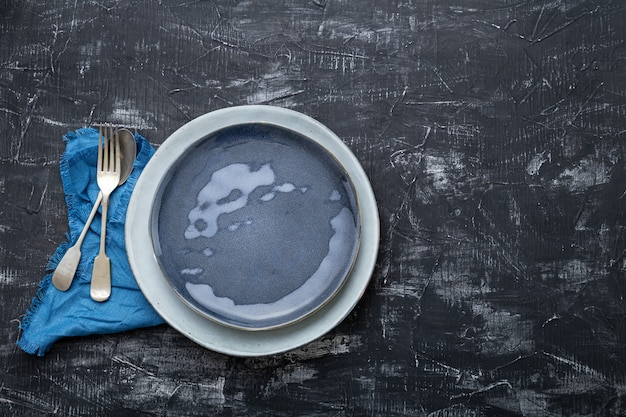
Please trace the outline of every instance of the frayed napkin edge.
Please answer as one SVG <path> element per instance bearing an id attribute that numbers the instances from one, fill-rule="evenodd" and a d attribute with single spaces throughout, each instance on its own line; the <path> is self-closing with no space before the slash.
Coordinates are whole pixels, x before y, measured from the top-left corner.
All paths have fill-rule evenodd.
<path id="1" fill-rule="evenodd" d="M 20 324 L 19 328 L 22 332 L 21 336 L 17 342 L 17 346 L 27 353 L 42 356 L 51 349 L 52 345 L 42 345 L 28 341 L 24 336 L 24 334 L 30 326 L 32 318 L 45 300 L 45 298 L 51 284 L 52 274 L 60 261 L 69 248 L 71 243 L 71 234 L 65 233 L 65 239 L 57 248 L 46 265 L 46 274 L 39 284 L 35 295 Z M 63 137 L 63 141 L 66 143 L 74 139 L 91 131 L 91 128 L 85 127 L 74 131 L 68 131 Z M 66 152 L 61 153 L 60 162 L 60 174 L 62 178 L 68 171 Z M 73 200 L 66 195 L 66 200 L 68 216 L 68 223 L 72 221 L 70 214 L 72 207 Z"/>
<path id="2" fill-rule="evenodd" d="M 52 273 L 70 246 L 69 234 L 66 234 L 66 240 L 60 244 L 46 265 L 46 275 L 39 284 L 36 294 L 31 301 L 31 303 L 22 320 L 19 327 L 22 332 L 26 332 L 30 325 L 33 316 L 44 301 L 47 292 L 51 284 Z M 27 353 L 42 356 L 51 349 L 52 345 L 43 345 L 30 342 L 24 338 L 23 333 L 16 345 Z"/>

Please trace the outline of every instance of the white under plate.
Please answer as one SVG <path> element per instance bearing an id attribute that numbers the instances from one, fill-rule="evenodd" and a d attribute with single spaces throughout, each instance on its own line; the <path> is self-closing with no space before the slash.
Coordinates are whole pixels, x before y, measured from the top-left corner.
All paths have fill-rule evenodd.
<path id="1" fill-rule="evenodd" d="M 215 351 L 238 356 L 258 356 L 288 351 L 318 338 L 340 323 L 358 302 L 369 282 L 377 256 L 379 236 L 379 222 L 375 199 L 368 179 L 356 158 L 340 139 L 320 123 L 300 113 L 271 106 L 242 106 L 215 111 L 191 121 L 172 134 L 160 147 L 144 170 L 136 186 L 129 204 L 126 225 L 126 244 L 130 265 L 141 290 L 155 309 L 170 325 L 201 345 Z M 323 204 L 328 213 L 351 212 L 356 228 L 352 234 L 344 234 L 342 245 L 349 249 L 332 260 L 341 264 L 332 279 L 319 278 L 319 273 L 302 278 L 309 283 L 307 292 L 320 292 L 307 306 L 297 294 L 301 284 L 294 285 L 295 291 L 287 290 L 285 299 L 296 299 L 299 310 L 278 310 L 275 318 L 257 320 L 244 309 L 227 309 L 239 295 L 205 273 L 217 261 L 228 264 L 219 275 L 225 280 L 233 280 L 245 292 L 245 282 L 227 276 L 229 268 L 246 275 L 255 268 L 239 266 L 214 255 L 214 249 L 235 251 L 238 233 L 254 233 L 255 222 L 274 216 L 273 212 L 291 212 L 303 203 L 290 203 L 286 195 L 310 204 L 315 186 L 330 197 Z M 306 180 L 293 170 L 280 180 L 281 158 L 263 154 L 263 147 L 250 154 L 246 149 L 245 140 L 239 140 L 244 135 L 271 137 L 267 145 L 273 147 L 286 131 L 288 147 L 276 148 L 276 153 L 292 152 L 292 135 L 315 143 L 314 148 L 295 146 L 297 152 L 312 153 L 309 163 L 314 165 L 326 153 L 332 156 L 318 169 L 322 174 L 330 172 L 330 182 Z M 206 192 L 217 193 L 223 208 L 237 205 L 235 200 L 245 200 L 249 214 L 237 208 L 237 217 L 232 217 L 227 209 L 224 214 L 199 213 L 209 207 L 199 196 L 203 186 Z M 211 296 L 197 304 L 187 291 L 187 275 L 196 280 L 208 279 Z M 219 189 L 216 178 L 223 173 L 226 179 L 246 174 L 264 187 L 252 187 L 227 180 L 228 186 L 237 188 L 237 193 Z M 207 168 L 188 194 L 169 198 L 177 190 L 193 181 L 195 170 L 204 172 L 204 167 L 184 171 L 190 163 L 201 167 L 205 159 Z M 268 297 L 282 297 L 281 287 L 288 282 L 289 266 L 284 277 L 263 279 L 260 283 L 274 282 Z M 321 240 L 317 256 L 313 246 L 301 248 L 303 255 L 324 258 L 324 242 L 329 242 L 329 230 Z M 170 244 L 169 233 L 179 233 L 178 229 L 196 244 L 181 239 Z M 258 295 L 253 291 L 241 296 L 254 301 L 265 300 L 262 286 Z M 342 188 L 333 183 L 332 176 L 343 177 L 349 178 Z M 289 227 L 296 232 L 300 219 L 307 217 L 304 210 Z M 269 314 L 268 306 L 281 306 L 281 302 L 256 305 Z M 221 138 L 236 145 L 228 149 L 218 146 Z M 215 232 L 208 228 L 224 230 L 222 240 L 214 240 Z M 278 168 L 276 178 L 270 164 L 264 165 L 260 159 L 269 160 Z M 338 216 L 332 218 L 335 240 L 340 233 L 335 228 Z M 213 294 L 212 287 L 228 295 L 220 298 Z M 176 202 L 181 199 L 181 216 L 176 215 Z M 241 262 L 258 262 L 263 259 L 256 256 Z M 179 260 L 176 253 L 195 253 Z M 238 158 L 245 158 L 248 164 L 236 163 Z M 263 250 L 262 245 L 255 244 L 254 250 Z M 260 154 L 259 161 L 249 155 Z M 316 230 L 314 222 L 307 228 Z M 229 194 L 220 197 L 219 192 Z"/>

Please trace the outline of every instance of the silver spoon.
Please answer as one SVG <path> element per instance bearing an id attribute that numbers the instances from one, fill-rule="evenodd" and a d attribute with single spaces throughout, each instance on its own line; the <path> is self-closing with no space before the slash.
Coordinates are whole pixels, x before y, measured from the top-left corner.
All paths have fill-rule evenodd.
<path id="1" fill-rule="evenodd" d="M 93 219 L 97 212 L 103 197 L 101 192 L 100 192 L 90 214 L 78 239 L 74 245 L 68 249 L 54 271 L 52 278 L 53 285 L 60 291 L 66 291 L 70 287 L 76 272 L 81 256 L 81 246 Z M 119 129 L 118 132 L 120 142 L 121 168 L 121 173 L 119 185 L 122 185 L 127 179 L 132 171 L 136 156 L 136 145 L 134 135 L 127 129 Z"/>

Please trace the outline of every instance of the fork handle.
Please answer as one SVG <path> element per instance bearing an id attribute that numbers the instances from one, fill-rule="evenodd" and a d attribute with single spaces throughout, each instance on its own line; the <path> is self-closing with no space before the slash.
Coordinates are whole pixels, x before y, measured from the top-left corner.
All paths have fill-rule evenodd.
<path id="1" fill-rule="evenodd" d="M 103 192 L 100 242 L 100 250 L 94 261 L 90 291 L 91 298 L 95 301 L 102 302 L 109 299 L 111 292 L 111 271 L 110 260 L 106 254 L 105 248 L 107 219 L 109 200 L 109 195 L 104 193 Z"/>
<path id="2" fill-rule="evenodd" d="M 111 292 L 111 277 L 110 260 L 105 253 L 99 253 L 94 260 L 94 261 L 90 291 L 90 296 L 94 301 L 103 302 L 109 299 Z"/>

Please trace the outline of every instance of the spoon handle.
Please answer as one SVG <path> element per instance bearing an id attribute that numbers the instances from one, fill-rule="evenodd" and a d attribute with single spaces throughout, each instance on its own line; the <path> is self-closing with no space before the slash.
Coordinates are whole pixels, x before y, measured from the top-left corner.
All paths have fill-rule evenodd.
<path id="1" fill-rule="evenodd" d="M 81 256 L 81 249 L 82 243 L 102 201 L 102 193 L 100 192 L 95 202 L 91 212 L 76 243 L 70 248 L 66 252 L 54 271 L 52 278 L 53 285 L 60 291 L 66 291 L 70 287 L 76 272 Z"/>

